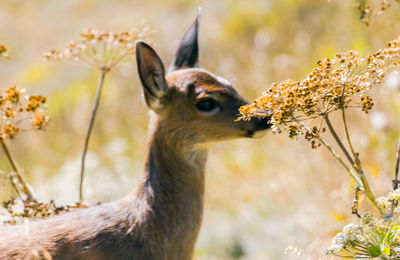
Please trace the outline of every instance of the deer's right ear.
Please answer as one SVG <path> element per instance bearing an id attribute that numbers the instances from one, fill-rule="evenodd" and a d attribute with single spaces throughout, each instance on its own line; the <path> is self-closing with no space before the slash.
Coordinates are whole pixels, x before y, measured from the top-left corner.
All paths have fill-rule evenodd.
<path id="1" fill-rule="evenodd" d="M 136 55 L 138 71 L 139 75 L 143 88 L 144 92 L 144 96 L 146 103 L 152 110 L 156 110 L 160 109 L 161 104 L 160 100 L 165 94 L 168 90 L 168 86 L 165 79 L 165 71 L 164 66 L 160 58 L 152 48 L 146 43 L 141 41 L 136 41 Z"/>
<path id="2" fill-rule="evenodd" d="M 200 15 L 200 8 L 199 13 L 195 21 L 189 29 L 185 34 L 181 40 L 180 44 L 173 60 L 168 70 L 169 73 L 179 69 L 187 68 L 191 68 L 198 67 L 199 46 L 198 45 L 198 35 Z"/>

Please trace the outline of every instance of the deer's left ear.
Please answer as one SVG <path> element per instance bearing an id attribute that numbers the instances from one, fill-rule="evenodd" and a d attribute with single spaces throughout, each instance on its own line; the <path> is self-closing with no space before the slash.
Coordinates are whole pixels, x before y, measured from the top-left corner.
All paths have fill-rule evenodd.
<path id="1" fill-rule="evenodd" d="M 143 88 L 145 101 L 149 108 L 155 111 L 159 110 L 161 107 L 161 101 L 162 97 L 166 94 L 168 90 L 168 86 L 165 77 L 165 73 L 163 64 L 161 60 L 155 51 L 148 45 L 141 41 L 136 42 L 136 55 L 138 71 Z"/>
<path id="2" fill-rule="evenodd" d="M 200 12 L 195 21 L 186 33 L 181 40 L 180 44 L 173 60 L 168 70 L 169 73 L 179 69 L 185 68 L 189 68 L 198 67 L 198 55 L 199 51 L 198 40 L 198 30 L 199 26 Z"/>

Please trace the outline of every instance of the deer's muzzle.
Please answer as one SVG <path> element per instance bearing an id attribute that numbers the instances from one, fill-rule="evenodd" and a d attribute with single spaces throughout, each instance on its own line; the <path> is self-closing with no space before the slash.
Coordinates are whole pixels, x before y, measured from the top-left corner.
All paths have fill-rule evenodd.
<path id="1" fill-rule="evenodd" d="M 270 117 L 266 117 L 264 118 L 253 118 L 249 121 L 243 123 L 245 124 L 241 126 L 242 130 L 246 131 L 245 136 L 251 138 L 255 138 L 264 136 L 266 132 L 265 130 L 267 130 L 271 128 L 272 124 L 270 124 Z"/>

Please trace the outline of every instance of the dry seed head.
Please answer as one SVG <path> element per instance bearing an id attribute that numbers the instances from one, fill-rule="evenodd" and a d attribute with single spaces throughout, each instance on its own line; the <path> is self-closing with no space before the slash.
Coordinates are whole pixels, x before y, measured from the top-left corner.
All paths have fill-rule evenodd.
<path id="1" fill-rule="evenodd" d="M 382 15 L 385 10 L 391 6 L 390 0 L 357 0 L 355 6 L 358 10 L 359 8 L 360 15 L 360 19 L 364 24 L 368 25 L 370 24 L 373 17 Z M 400 0 L 395 0 L 398 1 Z"/>
<path id="2" fill-rule="evenodd" d="M 33 119 L 32 120 L 32 124 L 33 128 L 37 129 L 41 129 L 45 128 L 48 124 L 50 120 L 51 119 L 47 116 L 41 113 L 36 113 Z"/>
<path id="3" fill-rule="evenodd" d="M 361 96 L 361 101 L 360 99 L 361 103 L 362 111 L 365 111 L 363 112 L 368 113 L 372 108 L 374 104 L 371 97 L 369 96 Z"/>
<path id="4" fill-rule="evenodd" d="M 15 125 L 7 124 L 9 125 L 5 125 L 2 129 L 2 139 L 11 138 L 12 138 L 18 133 L 19 129 L 19 127 Z"/>
<path id="5" fill-rule="evenodd" d="M 44 53 L 43 55 L 46 60 L 52 60 L 71 59 L 77 61 L 82 61 L 87 63 L 100 69 L 106 68 L 107 70 L 112 69 L 115 65 L 131 55 L 135 54 L 135 42 L 140 39 L 147 37 L 146 33 L 150 31 L 146 28 L 139 32 L 135 30 L 130 32 L 125 31 L 118 33 L 102 31 L 89 28 L 80 34 L 81 38 L 78 40 L 72 41 L 67 44 L 65 48 L 59 51 L 54 49 Z"/>
<path id="6" fill-rule="evenodd" d="M 12 138 L 19 132 L 34 129 L 40 130 L 45 128 L 51 119 L 43 113 L 44 104 L 46 103 L 46 98 L 40 95 L 26 95 L 24 89 L 20 89 L 16 86 L 13 86 L 5 91 L 5 96 L 0 91 L 0 138 L 3 140 L 8 138 Z"/>
<path id="7" fill-rule="evenodd" d="M 367 114 L 372 108 L 374 103 L 371 97 L 365 94 L 371 87 L 380 83 L 384 79 L 387 70 L 393 68 L 400 59 L 400 38 L 388 43 L 388 47 L 363 58 L 355 51 L 350 51 L 346 53 L 339 53 L 332 59 L 322 59 L 317 62 L 318 67 L 312 70 L 306 78 L 300 81 L 286 80 L 280 83 L 275 83 L 259 97 L 250 104 L 240 108 L 241 119 L 248 120 L 253 117 L 271 117 L 271 123 L 277 128 L 287 131 L 291 139 L 300 134 L 304 134 L 305 138 L 312 143 L 314 148 L 318 146 L 317 138 L 311 136 L 319 136 L 321 125 L 316 119 L 321 118 L 341 108 L 358 107 Z"/>
<path id="8" fill-rule="evenodd" d="M 60 206 L 56 206 L 54 201 L 52 200 L 49 202 L 40 202 L 33 200 L 29 200 L 23 201 L 23 208 L 18 207 L 16 199 L 11 199 L 11 200 L 3 202 L 3 208 L 6 209 L 12 220 L 4 221 L 3 223 L 12 225 L 21 222 L 21 220 L 32 219 L 42 219 L 47 218 L 54 215 L 58 215 L 67 212 L 80 208 L 87 208 L 88 206 L 79 202 L 74 205 Z"/>
<path id="9" fill-rule="evenodd" d="M 20 98 L 25 92 L 25 91 L 23 88 L 22 90 L 18 89 L 15 85 L 6 90 L 7 97 L 6 95 L 6 100 L 14 104 L 17 104 L 19 102 Z"/>
<path id="10" fill-rule="evenodd" d="M 16 112 L 12 107 L 9 106 L 5 107 L 4 112 L 4 114 L 5 118 L 9 119 L 14 117 Z"/>
<path id="11" fill-rule="evenodd" d="M 28 97 L 28 102 L 25 107 L 24 106 L 25 111 L 30 112 L 36 112 L 40 106 L 46 102 L 46 98 L 42 96 L 38 95 L 32 95 Z"/>

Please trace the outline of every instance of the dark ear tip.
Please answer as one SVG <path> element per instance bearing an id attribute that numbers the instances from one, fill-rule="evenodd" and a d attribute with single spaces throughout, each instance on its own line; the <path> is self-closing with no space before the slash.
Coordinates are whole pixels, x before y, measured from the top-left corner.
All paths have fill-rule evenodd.
<path id="1" fill-rule="evenodd" d="M 141 40 L 137 40 L 135 43 L 136 47 L 136 52 L 137 52 L 144 48 L 151 49 L 151 47 L 145 42 Z"/>

